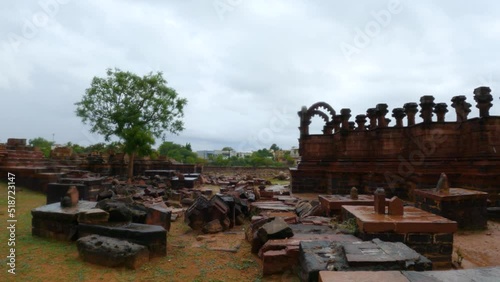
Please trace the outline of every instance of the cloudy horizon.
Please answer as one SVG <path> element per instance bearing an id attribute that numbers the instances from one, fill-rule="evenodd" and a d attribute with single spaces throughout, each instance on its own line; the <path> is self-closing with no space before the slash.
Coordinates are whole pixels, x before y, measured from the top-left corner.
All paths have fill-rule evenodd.
<path id="1" fill-rule="evenodd" d="M 81 2 L 73 0 L 43 0 L 38 1 L 9 1 L 2 4 L 0 34 L 0 87 L 4 107 L 0 114 L 1 125 L 0 144 L 11 138 L 44 138 L 62 144 L 69 142 L 86 145 L 104 141 L 101 137 L 91 134 L 75 113 L 75 103 L 80 101 L 94 76 L 104 77 L 107 68 L 117 68 L 140 75 L 161 71 L 171 87 L 188 100 L 184 115 L 185 130 L 178 135 L 169 135 L 166 140 L 181 144 L 190 143 L 194 151 L 218 149 L 228 146 L 240 151 L 246 151 L 268 148 L 274 143 L 285 149 L 298 145 L 299 110 L 320 101 L 328 103 L 338 112 L 343 108 L 351 108 L 351 119 L 379 103 L 388 103 L 390 112 L 387 117 L 392 119 L 391 110 L 408 102 L 418 102 L 422 95 L 434 95 L 436 102 L 448 103 L 447 121 L 455 121 L 455 115 L 450 101 L 453 96 L 464 95 L 473 106 L 469 117 L 478 117 L 472 92 L 477 86 L 490 86 L 494 100 L 490 115 L 500 115 L 498 102 L 500 59 L 496 52 L 500 46 L 500 19 L 496 14 L 500 4 L 492 1 L 423 1 L 393 0 L 359 1 L 352 3 L 304 0 L 283 1 L 242 0 L 179 1 L 166 3 L 162 1 L 96 0 Z M 319 133 L 321 126 L 320 118 L 315 117 L 311 133 Z"/>

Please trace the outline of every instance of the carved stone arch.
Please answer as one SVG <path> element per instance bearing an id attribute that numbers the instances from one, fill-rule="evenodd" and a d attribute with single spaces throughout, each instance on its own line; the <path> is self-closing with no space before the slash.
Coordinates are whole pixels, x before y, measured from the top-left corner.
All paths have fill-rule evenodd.
<path id="1" fill-rule="evenodd" d="M 330 127 L 336 114 L 335 110 L 328 104 L 324 102 L 318 102 L 309 107 L 304 113 L 304 106 L 299 114 L 301 118 L 301 125 L 300 129 L 301 131 L 301 135 L 309 135 L 309 126 L 311 122 L 311 118 L 317 115 L 323 119 L 325 123 L 325 129 Z M 332 130 L 324 130 L 324 134 Z"/>

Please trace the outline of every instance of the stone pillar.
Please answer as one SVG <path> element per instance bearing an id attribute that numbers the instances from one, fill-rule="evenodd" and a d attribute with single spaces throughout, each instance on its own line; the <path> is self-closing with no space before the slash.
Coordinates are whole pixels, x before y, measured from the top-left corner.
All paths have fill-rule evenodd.
<path id="1" fill-rule="evenodd" d="M 407 117 L 407 125 L 410 126 L 414 125 L 415 123 L 415 116 L 418 111 L 418 104 L 413 102 L 409 102 L 411 103 L 405 103 L 404 106 L 404 110 Z"/>
<path id="2" fill-rule="evenodd" d="M 303 136 L 309 135 L 309 126 L 311 122 L 308 118 L 307 115 L 307 109 L 304 105 L 301 109 L 302 110 L 298 112 L 298 116 L 300 117 L 300 125 L 299 129 L 300 131 L 300 135 Z"/>
<path id="3" fill-rule="evenodd" d="M 431 123 L 432 121 L 433 112 L 432 111 L 435 104 L 434 101 L 434 97 L 430 95 L 425 95 L 420 98 L 420 102 L 421 112 L 420 116 L 423 120 L 423 123 Z"/>
<path id="4" fill-rule="evenodd" d="M 483 86 L 475 89 L 474 90 L 474 99 L 477 103 L 476 107 L 479 109 L 480 113 L 479 112 L 480 117 L 488 117 L 489 115 L 489 111 L 493 104 L 491 102 L 493 99 L 490 88 L 485 86 Z"/>
<path id="5" fill-rule="evenodd" d="M 351 116 L 351 110 L 347 108 L 343 108 L 345 109 L 341 109 L 340 113 L 342 124 L 342 129 L 349 130 L 349 119 Z"/>
<path id="6" fill-rule="evenodd" d="M 355 131 L 355 122 L 353 121 L 351 121 L 347 124 L 349 124 L 349 128 L 348 126 L 349 130 L 353 131 L 354 129 Z"/>
<path id="7" fill-rule="evenodd" d="M 375 129 L 377 126 L 377 117 L 376 112 L 377 112 L 376 108 L 370 108 L 368 109 L 367 110 L 367 115 L 365 115 L 369 118 L 370 122 L 369 129 Z"/>
<path id="8" fill-rule="evenodd" d="M 446 103 L 437 103 L 434 108 L 434 112 L 437 116 L 437 122 L 444 122 L 445 120 L 445 114 L 448 112 L 447 105 Z"/>
<path id="9" fill-rule="evenodd" d="M 386 104 L 377 104 L 376 107 L 376 113 L 378 121 L 378 127 L 382 128 L 383 127 L 387 127 L 387 122 L 385 116 L 388 112 L 387 107 L 388 109 L 388 105 Z"/>
<path id="10" fill-rule="evenodd" d="M 361 115 L 357 115 L 355 121 L 357 125 L 357 129 L 355 130 L 361 131 L 365 131 L 366 115 L 360 114 Z"/>
<path id="11" fill-rule="evenodd" d="M 375 213 L 380 214 L 385 214 L 385 192 L 384 188 L 380 187 L 376 189 L 374 193 L 374 207 Z"/>
<path id="12" fill-rule="evenodd" d="M 325 135 L 329 135 L 333 133 L 333 121 L 329 121 L 331 122 L 326 122 L 324 127 L 323 130 L 323 134 Z"/>
<path id="13" fill-rule="evenodd" d="M 455 96 L 451 99 L 452 103 L 451 106 L 455 109 L 457 122 L 462 122 L 467 120 L 467 117 L 471 110 L 470 109 L 471 105 L 472 104 L 464 102 L 466 101 L 466 96 L 464 95 L 458 95 L 460 96 Z"/>
<path id="14" fill-rule="evenodd" d="M 392 112 L 392 118 L 393 116 L 396 120 L 396 124 L 395 127 L 403 127 L 403 119 L 406 115 L 405 113 L 405 109 L 401 108 L 394 108 Z"/>
<path id="15" fill-rule="evenodd" d="M 333 121 L 334 132 L 339 132 L 340 130 L 341 119 L 341 115 L 335 115 Z"/>

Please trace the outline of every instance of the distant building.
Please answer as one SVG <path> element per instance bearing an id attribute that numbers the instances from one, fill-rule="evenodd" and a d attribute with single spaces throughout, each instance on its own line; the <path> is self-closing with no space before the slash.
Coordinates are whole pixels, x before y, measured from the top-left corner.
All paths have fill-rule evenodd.
<path id="1" fill-rule="evenodd" d="M 229 151 L 217 150 L 202 150 L 200 151 L 196 151 L 197 155 L 201 158 L 206 159 L 210 159 L 208 158 L 213 157 L 222 156 L 226 159 L 234 156 L 238 156 L 238 154 L 237 152 L 233 150 Z"/>

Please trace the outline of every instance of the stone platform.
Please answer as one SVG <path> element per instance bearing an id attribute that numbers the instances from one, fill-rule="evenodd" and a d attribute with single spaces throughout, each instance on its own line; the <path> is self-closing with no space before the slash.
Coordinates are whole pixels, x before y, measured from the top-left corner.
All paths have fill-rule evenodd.
<path id="1" fill-rule="evenodd" d="M 419 282 L 423 281 L 436 282 L 461 281 L 484 281 L 489 282 L 498 281 L 498 277 L 500 277 L 500 267 L 489 267 L 487 268 L 482 268 L 462 270 L 438 271 L 427 271 L 423 272 L 409 271 L 337 271 L 319 271 L 319 281 L 322 282 L 347 281 L 365 282 L 372 281 L 410 282 Z"/>
<path id="2" fill-rule="evenodd" d="M 451 257 L 453 249 L 453 234 L 457 229 L 457 223 L 453 221 L 417 208 L 408 206 L 404 208 L 404 215 L 376 214 L 373 207 L 369 206 L 342 206 L 344 219 L 356 218 L 357 228 L 356 235 L 363 240 L 371 240 L 375 238 L 390 242 L 402 242 L 432 261 L 434 267 L 447 267 L 451 266 Z"/>
<path id="3" fill-rule="evenodd" d="M 457 222 L 460 229 L 485 229 L 487 226 L 487 221 L 488 217 L 487 206 L 488 193 L 460 188 L 450 188 L 449 193 L 445 193 L 430 189 L 427 190 L 419 189 L 414 190 L 415 202 L 415 206 L 424 210 L 444 217 Z"/>
<path id="4" fill-rule="evenodd" d="M 32 235 L 60 240 L 72 240 L 76 239 L 78 220 L 78 216 L 80 213 L 88 211 L 95 208 L 97 202 L 83 201 L 79 201 L 77 205 L 73 207 L 61 207 L 59 202 L 43 206 L 36 208 L 31 211 L 32 217 Z"/>
<path id="5" fill-rule="evenodd" d="M 338 216 L 340 221 L 342 220 L 341 216 L 341 212 L 342 206 L 346 205 L 361 206 L 373 206 L 374 202 L 374 195 L 369 195 L 362 194 L 358 195 L 358 199 L 351 199 L 350 195 L 319 195 L 318 198 L 320 202 L 322 210 L 326 216 Z"/>
<path id="6" fill-rule="evenodd" d="M 416 252 L 404 244 L 399 242 L 384 242 L 378 239 L 371 240 L 373 241 L 357 242 L 340 242 L 322 241 L 300 242 L 300 277 L 302 281 L 318 281 L 318 273 L 323 270 L 346 271 L 357 270 L 355 271 L 372 270 L 416 270 L 421 271 L 428 270 L 432 270 L 432 265 L 431 261 Z M 383 281 L 392 281 L 390 280 L 380 280 Z"/>
<path id="7" fill-rule="evenodd" d="M 107 223 L 109 224 L 78 224 L 78 237 L 80 238 L 94 234 L 114 238 L 125 240 L 137 244 L 145 246 L 149 249 L 150 258 L 166 256 L 167 250 L 167 232 L 162 226 L 133 223 L 113 224 Z"/>

